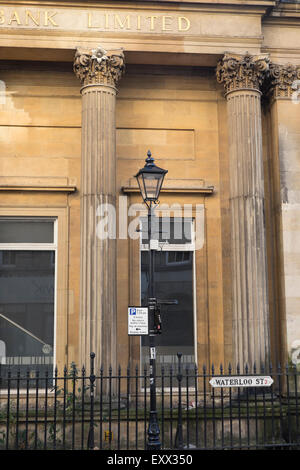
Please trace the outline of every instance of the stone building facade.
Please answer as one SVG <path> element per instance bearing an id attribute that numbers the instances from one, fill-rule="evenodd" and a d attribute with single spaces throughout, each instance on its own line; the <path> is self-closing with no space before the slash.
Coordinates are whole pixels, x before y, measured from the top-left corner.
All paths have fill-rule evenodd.
<path id="1" fill-rule="evenodd" d="M 173 240 L 170 234 L 159 238 L 156 277 L 159 297 L 177 295 L 180 303 L 162 313 L 163 327 L 158 345 L 161 363 L 172 363 L 181 348 L 187 363 L 258 365 L 270 360 L 300 362 L 300 15 L 298 2 L 264 0 L 204 2 L 200 0 L 130 1 L 7 1 L 0 3 L 0 195 L 0 353 L 2 365 L 21 357 L 21 364 L 85 364 L 91 351 L 96 353 L 97 367 L 126 366 L 129 361 L 139 363 L 146 361 L 147 338 L 127 335 L 128 307 L 141 305 L 147 289 L 147 248 L 137 224 L 146 214 L 134 177 L 150 149 L 157 164 L 168 170 L 156 214 L 179 225 L 183 207 L 190 210 L 185 220 L 191 232 L 196 228 L 198 244 L 190 239 Z"/>

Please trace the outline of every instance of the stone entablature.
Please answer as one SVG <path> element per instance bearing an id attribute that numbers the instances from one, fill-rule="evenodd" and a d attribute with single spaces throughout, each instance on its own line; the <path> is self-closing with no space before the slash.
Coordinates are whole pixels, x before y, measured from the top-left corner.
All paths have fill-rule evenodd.
<path id="1" fill-rule="evenodd" d="M 183 57 L 186 65 L 186 54 L 193 54 L 191 63 L 202 61 L 197 65 L 214 66 L 216 62 L 216 56 L 220 57 L 224 51 L 233 48 L 236 53 L 244 53 L 245 49 L 254 54 L 259 54 L 262 42 L 262 16 L 274 2 L 267 0 L 250 1 L 247 5 L 234 2 L 231 4 L 219 2 L 209 4 L 202 2 L 185 3 L 179 9 L 177 3 L 157 2 L 99 2 L 89 3 L 81 1 L 77 2 L 66 2 L 54 1 L 45 5 L 45 2 L 26 3 L 22 0 L 16 0 L 0 7 L 0 31 L 2 38 L 0 57 L 6 59 L 10 51 L 3 48 L 14 48 L 14 58 L 24 60 L 24 47 L 28 49 L 26 57 L 30 60 L 53 60 L 53 50 L 57 60 L 70 62 L 74 50 L 80 46 L 92 48 L 99 39 L 106 50 L 124 47 L 127 53 L 126 63 L 134 63 L 136 59 L 133 54 L 146 53 L 177 54 L 176 66 Z M 72 54 L 67 53 L 71 50 Z"/>

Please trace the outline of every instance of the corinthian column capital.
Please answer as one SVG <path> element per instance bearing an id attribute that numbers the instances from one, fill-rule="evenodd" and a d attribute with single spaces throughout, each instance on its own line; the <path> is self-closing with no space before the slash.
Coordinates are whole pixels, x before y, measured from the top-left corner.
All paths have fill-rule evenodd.
<path id="1" fill-rule="evenodd" d="M 271 63 L 269 71 L 268 94 L 272 94 L 274 98 L 291 98 L 294 92 L 299 89 L 300 73 L 300 65 L 287 64 L 283 65 Z"/>
<path id="2" fill-rule="evenodd" d="M 249 54 L 242 55 L 226 53 L 218 63 L 216 73 L 218 82 L 224 84 L 225 92 L 227 93 L 241 89 L 249 89 L 257 91 L 259 92 L 266 73 L 269 67 L 269 58 L 264 55 L 260 55 L 252 56 Z"/>
<path id="3" fill-rule="evenodd" d="M 83 86 L 90 85 L 105 85 L 112 86 L 116 88 L 121 77 L 125 70 L 124 55 L 122 50 L 107 53 L 100 45 L 97 48 L 92 50 L 84 49 L 77 49 L 75 55 L 73 67 L 74 73 L 80 80 Z"/>

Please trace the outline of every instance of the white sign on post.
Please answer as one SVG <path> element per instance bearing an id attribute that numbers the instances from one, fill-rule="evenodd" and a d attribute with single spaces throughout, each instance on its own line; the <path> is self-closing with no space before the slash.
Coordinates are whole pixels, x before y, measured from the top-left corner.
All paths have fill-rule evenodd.
<path id="1" fill-rule="evenodd" d="M 148 326 L 148 307 L 128 307 L 128 335 L 149 335 Z"/>
<path id="2" fill-rule="evenodd" d="M 230 387 L 270 387 L 273 383 L 273 379 L 269 376 L 221 376 L 212 378 L 209 382 L 212 387 L 219 387 L 223 388 Z"/>

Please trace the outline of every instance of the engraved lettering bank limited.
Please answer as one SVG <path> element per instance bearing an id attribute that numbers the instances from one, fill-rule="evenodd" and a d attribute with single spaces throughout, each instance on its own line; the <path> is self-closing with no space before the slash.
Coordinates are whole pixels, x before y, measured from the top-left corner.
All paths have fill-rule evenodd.
<path id="1" fill-rule="evenodd" d="M 149 14 L 149 12 L 139 14 L 127 12 L 103 11 L 68 11 L 63 9 L 59 10 L 20 8 L 2 8 L 0 11 L 0 26 L 11 28 L 24 28 L 31 29 L 40 28 L 73 30 L 71 29 L 90 31 L 115 31 L 151 33 L 186 33 L 190 31 L 191 27 L 191 20 L 185 16 L 179 15 L 165 15 L 161 13 L 157 13 Z"/>
<path id="2" fill-rule="evenodd" d="M 146 16 L 142 15 L 135 15 L 131 14 L 123 15 L 115 13 L 112 14 L 106 13 L 99 14 L 88 12 L 88 28 L 92 28 L 102 30 L 110 30 L 114 29 L 116 30 L 141 31 L 147 32 L 160 31 L 164 32 L 168 31 L 172 32 L 187 32 L 191 26 L 190 20 L 184 16 L 160 15 L 150 15 Z"/>

